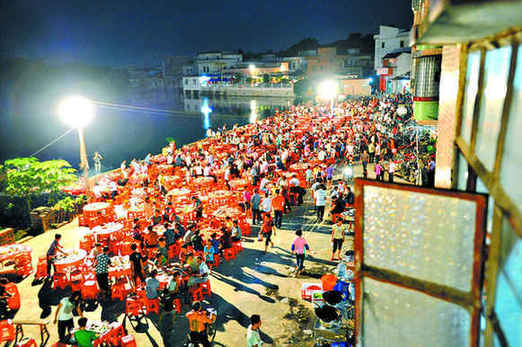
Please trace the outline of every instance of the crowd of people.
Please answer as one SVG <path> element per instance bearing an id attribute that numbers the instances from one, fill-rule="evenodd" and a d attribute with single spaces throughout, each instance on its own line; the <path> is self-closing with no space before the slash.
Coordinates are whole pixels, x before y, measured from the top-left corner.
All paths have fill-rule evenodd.
<path id="1" fill-rule="evenodd" d="M 393 182 L 399 165 L 401 150 L 409 146 L 402 135 L 412 114 L 397 112 L 400 103 L 408 109 L 411 101 L 400 96 L 374 98 L 366 98 L 338 103 L 332 115 L 327 105 L 300 105 L 250 125 L 217 131 L 212 137 L 178 149 L 173 142 L 160 156 L 147 155 L 143 161 L 133 160 L 128 164 L 123 161 L 117 176 L 102 178 L 90 201 L 109 201 L 116 205 L 123 195 L 141 187 L 148 192 L 141 202 L 144 212 L 134 219 L 127 216 L 126 229 L 133 241 L 129 257 L 132 275 L 129 283 L 136 289 L 144 288 L 147 300 L 156 300 L 161 306 L 162 318 L 160 327 L 165 346 L 172 346 L 175 299 L 192 304 L 192 310 L 187 314 L 193 342 L 209 346 L 204 326 L 216 318 L 205 313 L 199 300 L 193 299 L 193 293 L 209 282 L 209 275 L 232 248 L 237 254 L 242 238 L 249 234 L 250 225 L 259 225 L 258 240 L 264 242 L 266 253 L 273 245 L 273 236 L 283 228 L 285 216 L 296 206 L 302 205 L 307 191 L 312 194 L 318 224 L 324 221 L 326 211 L 331 216 L 333 224 L 331 238 L 333 246 L 331 260 L 340 260 L 345 238 L 353 233 L 353 225 L 344 223 L 343 214 L 348 207 L 353 207 L 354 197 L 349 185 L 335 179 L 337 166 L 362 164 L 364 178 L 368 176 L 369 167 L 374 166 L 376 180 L 384 180 L 386 171 L 389 181 Z M 108 275 L 113 250 L 108 243 L 98 242 L 91 248 L 89 256 L 93 258 L 101 300 L 111 300 L 111 284 Z M 67 342 L 67 333 L 72 331 L 72 311 L 78 295 L 62 300 L 56 314 L 61 342 Z M 213 204 L 208 197 L 215 189 L 231 192 L 227 205 L 239 209 L 242 213 L 217 219 L 211 214 L 219 205 Z M 299 227 L 295 232 L 296 236 L 290 247 L 296 258 L 296 276 L 302 275 L 306 253 L 310 251 L 310 246 Z M 184 204 L 190 204 L 192 213 L 179 213 L 177 200 L 172 199 L 171 190 L 192 186 Z M 63 251 L 59 236 L 49 249 L 47 256 L 50 275 L 54 256 Z M 248 340 L 258 342 L 259 316 L 253 315 Z M 168 283 L 161 289 L 158 274 L 168 274 Z M 210 183 L 200 187 L 198 179 L 207 177 Z M 80 340 L 88 340 L 87 333 L 80 333 Z M 85 328 L 85 321 L 81 320 L 80 330 Z M 91 346 L 80 342 L 79 346 Z M 246 183 L 237 185 L 238 180 Z M 253 342 L 248 345 L 260 345 Z"/>

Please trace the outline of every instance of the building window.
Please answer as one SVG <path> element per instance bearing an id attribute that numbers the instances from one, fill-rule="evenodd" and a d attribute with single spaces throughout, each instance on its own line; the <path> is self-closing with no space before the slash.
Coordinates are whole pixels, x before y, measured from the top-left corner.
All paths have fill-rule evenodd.
<path id="1" fill-rule="evenodd" d="M 382 42 L 381 44 L 381 48 L 385 48 L 385 42 Z"/>
<path id="2" fill-rule="evenodd" d="M 188 85 L 188 81 L 189 80 L 185 79 L 185 85 Z"/>
<path id="3" fill-rule="evenodd" d="M 400 47 L 403 48 L 404 46 L 404 42 L 402 39 L 400 42 Z"/>

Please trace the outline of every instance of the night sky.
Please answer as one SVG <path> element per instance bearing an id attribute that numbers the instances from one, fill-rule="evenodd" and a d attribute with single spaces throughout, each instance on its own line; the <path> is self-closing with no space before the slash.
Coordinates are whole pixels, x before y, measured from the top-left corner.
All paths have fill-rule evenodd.
<path id="1" fill-rule="evenodd" d="M 350 32 L 375 33 L 379 24 L 391 24 L 404 28 L 410 28 L 412 19 L 411 1 L 405 0 L 265 0 L 261 1 L 243 0 L 167 0 L 127 0 L 123 1 L 105 0 L 4 0 L 0 6 L 0 55 L 12 57 L 40 58 L 50 62 L 73 61 L 99 65 L 124 66 L 130 64 L 141 66 L 156 63 L 163 57 L 169 55 L 192 55 L 199 50 L 222 49 L 260 52 L 269 49 L 279 50 L 284 49 L 306 37 L 314 37 L 324 43 L 346 38 Z"/>

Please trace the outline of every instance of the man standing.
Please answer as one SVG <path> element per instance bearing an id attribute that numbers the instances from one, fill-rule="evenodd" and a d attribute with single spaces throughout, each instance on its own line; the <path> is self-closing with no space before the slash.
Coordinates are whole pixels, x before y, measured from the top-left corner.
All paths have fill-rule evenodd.
<path id="1" fill-rule="evenodd" d="M 314 193 L 315 203 L 317 214 L 317 223 L 321 223 L 323 221 L 324 213 L 326 202 L 326 197 L 327 193 L 325 188 L 323 184 L 320 184 L 318 188 Z"/>
<path id="2" fill-rule="evenodd" d="M 249 347 L 261 347 L 263 343 L 260 336 L 259 329 L 260 331 L 261 322 L 260 315 L 256 314 L 255 314 L 250 317 L 250 321 L 251 323 L 248 328 L 247 331 L 247 342 L 246 346 Z"/>
<path id="3" fill-rule="evenodd" d="M 54 269 L 54 264 L 55 258 L 58 252 L 65 255 L 66 254 L 63 249 L 63 248 L 60 244 L 61 236 L 62 238 L 61 234 L 55 234 L 55 239 L 51 244 L 47 252 L 47 273 L 50 278 L 51 276 L 51 271 L 53 267 Z"/>
<path id="4" fill-rule="evenodd" d="M 393 158 L 392 158 L 389 163 L 388 173 L 389 177 L 389 183 L 393 183 L 394 179 L 394 174 L 396 166 L 396 165 L 393 160 Z"/>
<path id="5" fill-rule="evenodd" d="M 108 246 L 103 248 L 103 253 L 99 254 L 96 259 L 96 276 L 99 287 L 102 293 L 102 297 L 106 298 L 110 291 L 108 277 L 108 270 L 110 263 L 110 259 L 108 255 L 109 250 Z"/>
<path id="6" fill-rule="evenodd" d="M 284 212 L 285 199 L 283 195 L 281 194 L 279 189 L 275 190 L 276 195 L 272 201 L 272 206 L 274 213 L 274 225 L 279 229 L 280 229 L 282 224 L 283 210 Z"/>
<path id="7" fill-rule="evenodd" d="M 260 208 L 264 218 L 265 215 L 269 215 L 271 214 L 272 206 L 272 199 L 269 192 L 266 192 L 265 194 L 265 198 L 262 200 Z"/>
<path id="8" fill-rule="evenodd" d="M 366 150 L 365 149 L 361 156 L 361 160 L 363 168 L 363 177 L 366 178 L 367 178 L 367 168 L 369 157 L 368 159 L 368 154 Z"/>
<path id="9" fill-rule="evenodd" d="M 332 229 L 331 240 L 333 248 L 331 258 L 330 260 L 335 260 L 335 253 L 337 250 L 337 257 L 340 261 L 341 259 L 340 254 L 342 249 L 342 245 L 344 241 L 345 237 L 345 225 L 344 227 L 343 222 L 342 218 L 337 219 L 337 223 L 332 226 Z"/>
<path id="10" fill-rule="evenodd" d="M 103 160 L 103 156 L 98 152 L 94 152 L 93 159 L 93 160 L 95 164 L 95 171 L 98 173 L 102 172 L 101 171 L 101 160 Z"/>
<path id="11" fill-rule="evenodd" d="M 261 198 L 259 194 L 257 189 L 255 189 L 253 194 L 251 198 L 252 219 L 252 224 L 255 225 L 258 223 L 261 223 L 262 219 L 261 218 L 261 214 L 259 209 L 260 205 Z"/>
<path id="12" fill-rule="evenodd" d="M 133 243 L 131 246 L 132 253 L 129 258 L 133 275 L 134 285 L 136 288 L 138 285 L 138 277 L 142 283 L 145 282 L 144 272 L 143 259 L 142 255 L 137 251 L 137 245 Z"/>

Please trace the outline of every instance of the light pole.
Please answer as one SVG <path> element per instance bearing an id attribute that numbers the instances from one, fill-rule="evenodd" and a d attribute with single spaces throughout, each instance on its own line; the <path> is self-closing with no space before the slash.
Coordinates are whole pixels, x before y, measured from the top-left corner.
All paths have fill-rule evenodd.
<path id="1" fill-rule="evenodd" d="M 334 100 L 337 94 L 337 91 L 338 87 L 336 82 L 332 80 L 325 80 L 320 83 L 318 88 L 318 92 L 320 97 L 325 100 L 329 100 L 331 105 L 331 113 L 333 117 L 334 109 Z"/>
<path id="2" fill-rule="evenodd" d="M 58 114 L 65 123 L 78 130 L 78 133 L 80 145 L 80 156 L 81 162 L 80 167 L 83 168 L 83 175 L 86 192 L 89 192 L 88 176 L 89 168 L 83 129 L 87 125 L 91 122 L 95 114 L 95 107 L 93 101 L 81 96 L 70 96 L 61 101 L 58 106 Z"/>

